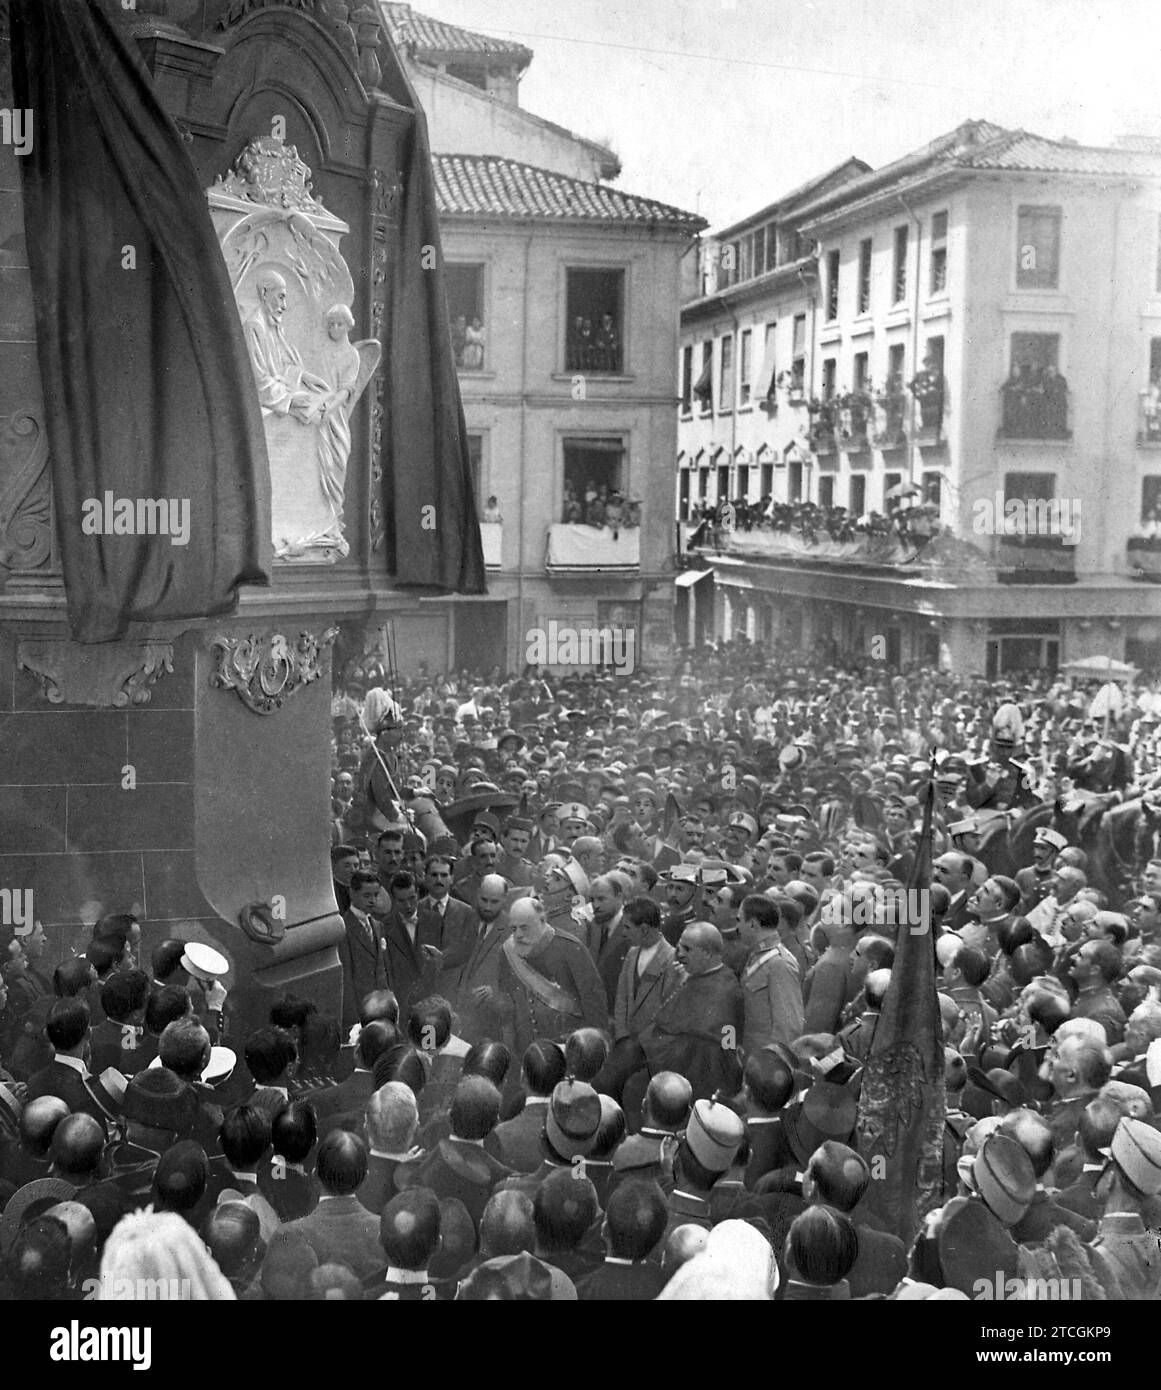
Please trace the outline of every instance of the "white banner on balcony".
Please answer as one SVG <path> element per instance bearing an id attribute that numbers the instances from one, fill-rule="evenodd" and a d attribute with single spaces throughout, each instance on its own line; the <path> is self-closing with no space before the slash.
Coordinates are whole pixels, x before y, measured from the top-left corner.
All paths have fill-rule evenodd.
<path id="1" fill-rule="evenodd" d="M 615 533 L 610 527 L 597 528 L 581 524 L 558 523 L 549 527 L 546 568 L 553 573 L 580 572 L 637 572 L 640 566 L 640 527 L 624 528 Z"/>

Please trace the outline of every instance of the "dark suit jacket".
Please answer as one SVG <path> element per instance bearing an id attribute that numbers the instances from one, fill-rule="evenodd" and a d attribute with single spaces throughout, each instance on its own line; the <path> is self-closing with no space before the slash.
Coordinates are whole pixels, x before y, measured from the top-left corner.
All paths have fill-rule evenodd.
<path id="1" fill-rule="evenodd" d="M 107 1067 L 113 1067 L 129 1078 L 147 1065 L 149 1059 L 143 1060 L 144 1033 L 140 1029 L 135 1033 L 126 1034 L 121 1024 L 105 1019 L 92 1028 L 90 1046 L 91 1051 L 90 1068 L 92 1074 L 99 1076 Z M 127 1049 L 124 1043 L 129 1039 L 136 1045 Z"/>
<path id="2" fill-rule="evenodd" d="M 847 1277 L 852 1298 L 860 1298 L 877 1293 L 885 1295 L 891 1293 L 906 1274 L 908 1266 L 906 1245 L 896 1236 L 859 1224 L 856 1228 L 859 1245 L 858 1256 Z"/>
<path id="3" fill-rule="evenodd" d="M 439 964 L 437 959 L 425 957 L 420 949 L 425 945 L 438 947 L 440 934 L 438 918 L 420 913 L 417 919 L 416 939 L 414 945 L 399 913 L 393 910 L 383 923 L 384 940 L 386 944 L 385 957 L 388 983 L 398 999 L 401 1019 L 405 1017 L 411 1006 L 433 991 Z"/>
<path id="4" fill-rule="evenodd" d="M 1061 1206 L 1044 1191 L 1040 1190 L 1034 1194 L 1032 1203 L 1019 1222 L 1011 1228 L 1012 1238 L 1019 1244 L 1025 1245 L 1044 1241 L 1057 1226 L 1065 1226 L 1074 1231 L 1083 1244 L 1089 1242 L 1096 1236 L 1096 1226 L 1094 1222 L 1079 1215 L 1071 1209 Z"/>
<path id="5" fill-rule="evenodd" d="M 303 1235 L 316 1253 L 320 1263 L 339 1263 L 348 1265 L 360 1279 L 366 1279 L 383 1267 L 383 1253 L 379 1238 L 379 1217 L 366 1210 L 355 1195 L 339 1197 L 324 1198 L 309 1215 L 287 1224 L 281 1229 Z"/>
<path id="6" fill-rule="evenodd" d="M 529 1104 L 526 1100 L 525 1106 L 515 1117 L 498 1125 L 493 1133 L 498 1143 L 500 1158 L 510 1168 L 521 1173 L 532 1173 L 539 1168 L 543 1156 L 541 1143 L 548 1106 L 542 1103 Z"/>
<path id="7" fill-rule="evenodd" d="M 395 1175 L 396 1190 L 403 1191 L 411 1187 L 426 1187 L 441 1199 L 456 1197 L 464 1203 L 478 1229 L 483 1211 L 496 1185 L 512 1175 L 512 1170 L 479 1146 L 453 1138 L 439 1141 L 431 1151 L 413 1162 L 398 1165 Z"/>
<path id="8" fill-rule="evenodd" d="M 346 929 L 344 937 L 338 944 L 338 952 L 343 971 L 342 1029 L 344 1037 L 359 1020 L 359 1007 L 362 1000 L 369 992 L 388 987 L 385 937 L 381 925 L 371 918 L 370 923 L 372 937 L 370 941 L 361 924 L 349 910 L 342 914 Z"/>
<path id="9" fill-rule="evenodd" d="M 370 1154 L 367 1177 L 355 1194 L 363 1207 L 377 1216 L 381 1214 L 383 1206 L 396 1195 L 395 1174 L 402 1160 L 390 1159 Z"/>
<path id="10" fill-rule="evenodd" d="M 419 906 L 421 939 L 436 945 L 447 955 L 449 950 L 465 939 L 475 920 L 475 908 L 449 895 L 442 919 L 429 896 L 421 898 Z"/>
<path id="11" fill-rule="evenodd" d="M 373 1073 L 369 1071 L 355 1071 L 347 1080 L 332 1087 L 322 1087 L 305 1093 L 301 1098 L 307 1101 L 314 1107 L 318 1121 L 319 1138 L 330 1129 L 336 1128 L 343 1119 L 352 1116 L 362 1119 L 366 1105 L 375 1090 Z"/>
<path id="12" fill-rule="evenodd" d="M 745 1122 L 746 1131 L 750 1145 L 750 1158 L 746 1171 L 745 1186 L 752 1191 L 763 1176 L 797 1163 L 784 1130 L 781 1116 L 747 1118 Z M 762 1122 L 754 1124 L 754 1118 L 759 1118 Z"/>
<path id="13" fill-rule="evenodd" d="M 100 1108 L 87 1089 L 79 1071 L 55 1059 L 31 1077 L 27 1084 L 27 1101 L 44 1096 L 55 1096 L 61 1099 L 68 1105 L 71 1112 L 90 1114 L 105 1126 L 105 1118 Z"/>
<path id="14" fill-rule="evenodd" d="M 579 1301 L 653 1301 L 669 1279 L 656 1265 L 644 1262 L 627 1265 L 606 1263 L 577 1283 L 577 1295 Z"/>
<path id="15" fill-rule="evenodd" d="M 618 983 L 623 963 L 630 948 L 627 931 L 623 917 L 612 930 L 608 932 L 602 949 L 600 942 L 603 924 L 594 921 L 588 924 L 582 939 L 595 963 L 605 989 L 608 1013 L 612 1013 L 616 1002 Z M 580 931 L 574 933 L 580 937 Z"/>
<path id="16" fill-rule="evenodd" d="M 724 965 L 706 974 L 688 978 L 660 1009 L 652 1025 L 639 1038 L 652 1072 L 674 1070 L 690 1081 L 695 1099 L 710 1098 L 716 1089 L 736 1089 L 740 1078 L 738 1052 L 744 1029 L 744 996 L 737 977 Z M 723 1046 L 728 1040 L 727 1028 L 733 1028 L 734 1047 Z"/>
<path id="17" fill-rule="evenodd" d="M 639 980 L 636 974 L 640 948 L 630 948 L 626 953 L 621 967 L 613 1005 L 614 1039 L 638 1035 L 652 1023 L 661 1007 L 681 985 L 685 977 L 684 972 L 676 962 L 676 949 L 663 939 Z"/>
<path id="18" fill-rule="evenodd" d="M 467 941 L 469 952 L 458 976 L 453 1000 L 460 1020 L 458 1034 L 473 1045 L 486 1038 L 501 1039 L 503 1031 L 502 1015 L 499 1008 L 498 991 L 503 944 L 512 931 L 505 912 L 500 914 L 481 938 Z M 493 998 L 489 1003 L 481 1005 L 472 996 L 472 990 L 485 985 L 493 989 Z"/>
<path id="19" fill-rule="evenodd" d="M 312 1177 L 281 1165 L 273 1164 L 264 1164 L 259 1170 L 258 1186 L 261 1193 L 274 1209 L 282 1223 L 288 1223 L 306 1216 L 318 1206 L 319 1190 L 316 1182 Z"/>

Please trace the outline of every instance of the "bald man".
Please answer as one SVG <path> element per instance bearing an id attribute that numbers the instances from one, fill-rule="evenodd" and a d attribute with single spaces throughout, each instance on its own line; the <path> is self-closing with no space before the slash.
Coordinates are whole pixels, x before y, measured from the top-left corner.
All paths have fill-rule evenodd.
<path id="1" fill-rule="evenodd" d="M 502 944 L 499 971 L 499 1002 L 505 1018 L 505 1038 L 518 1056 L 536 1039 L 558 1040 L 581 1027 L 605 1028 L 608 1024 L 608 1009 L 603 983 L 590 954 L 577 937 L 548 923 L 542 902 L 536 896 L 514 900 L 508 914 L 512 931 Z"/>
<path id="2" fill-rule="evenodd" d="M 687 979 L 660 1008 L 653 1022 L 636 1041 L 627 1040 L 613 1052 L 595 1087 L 619 1100 L 629 1079 L 645 1066 L 651 1074 L 671 1070 L 689 1079 L 694 1099 L 708 1099 L 719 1089 L 732 1095 L 740 1088 L 741 1072 L 739 1053 L 744 1030 L 745 1012 L 744 995 L 736 975 L 723 964 L 724 945 L 720 932 L 711 923 L 696 920 L 685 927 L 677 945 L 677 960 Z"/>
<path id="3" fill-rule="evenodd" d="M 481 879 L 476 895 L 475 911 L 457 932 L 456 941 L 445 941 L 442 978 L 444 990 L 450 995 L 460 1021 L 457 1034 L 473 1045 L 487 1038 L 500 1039 L 503 1026 L 498 988 L 502 945 L 511 932 L 511 925 L 504 907 L 508 890 L 507 881 L 499 875 L 489 874 Z"/>

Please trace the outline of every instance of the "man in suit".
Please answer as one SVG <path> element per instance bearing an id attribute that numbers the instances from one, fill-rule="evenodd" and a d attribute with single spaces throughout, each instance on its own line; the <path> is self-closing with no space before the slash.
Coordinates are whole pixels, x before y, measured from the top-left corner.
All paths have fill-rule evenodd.
<path id="1" fill-rule="evenodd" d="M 521 1173 L 532 1173 L 540 1166 L 543 1155 L 541 1142 L 544 1130 L 545 1109 L 550 1102 L 553 1090 L 565 1077 L 565 1058 L 560 1046 L 546 1040 L 534 1040 L 525 1051 L 522 1063 L 522 1076 L 525 1099 L 523 1108 L 516 1116 L 498 1125 L 495 1134 L 501 1160 L 510 1168 Z"/>
<path id="2" fill-rule="evenodd" d="M 498 985 L 503 943 L 512 931 L 504 907 L 507 891 L 506 879 L 491 873 L 480 882 L 471 928 L 455 943 L 445 950 L 443 961 L 444 979 L 454 983 L 450 991 L 459 1019 L 459 1035 L 473 1045 L 487 1038 L 500 1039 L 502 1031 Z"/>
<path id="3" fill-rule="evenodd" d="M 871 1178 L 870 1169 L 862 1157 L 846 1145 L 833 1141 L 826 1141 L 819 1146 L 810 1157 L 802 1182 L 802 1196 L 809 1206 L 827 1205 L 854 1221 L 852 1214 L 868 1188 Z M 852 1298 L 891 1293 L 908 1271 L 906 1246 L 898 1237 L 855 1222 L 858 1239 L 858 1256 L 847 1277 Z M 775 1247 L 781 1263 L 782 1249 Z"/>
<path id="4" fill-rule="evenodd" d="M 971 921 L 968 904 L 973 892 L 972 877 L 974 862 L 970 857 L 956 852 L 949 852 L 936 859 L 932 867 L 934 881 L 946 888 L 951 897 L 951 904 L 943 920 L 944 930 L 959 931 Z"/>
<path id="5" fill-rule="evenodd" d="M 1072 1184 L 1056 1193 L 1055 1200 L 1058 1205 L 1090 1221 L 1098 1221 L 1104 1212 L 1104 1201 L 1096 1196 L 1096 1185 L 1106 1166 L 1108 1149 L 1124 1112 L 1122 1108 L 1110 1099 L 1099 1097 L 1087 1104 L 1081 1113 L 1077 1129 L 1077 1136 L 1083 1164 L 1080 1173 Z"/>
<path id="6" fill-rule="evenodd" d="M 693 1103 L 692 1088 L 686 1078 L 671 1072 L 661 1072 L 651 1078 L 643 1101 L 643 1123 L 640 1131 L 625 1138 L 614 1153 L 611 1188 L 633 1178 L 655 1183 L 668 1193 L 673 1183 L 673 1161 L 680 1136 L 686 1128 Z"/>
<path id="7" fill-rule="evenodd" d="M 655 1183 L 630 1179 L 608 1197 L 602 1232 L 606 1249 L 605 1263 L 577 1284 L 577 1296 L 580 1301 L 652 1301 L 668 1281 L 658 1262 L 649 1260 L 666 1229 L 668 1213 L 665 1197 Z"/>
<path id="8" fill-rule="evenodd" d="M 390 882 L 392 909 L 383 922 L 384 952 L 388 983 L 396 997 L 402 1014 L 434 989 L 436 976 L 442 966 L 442 955 L 434 935 L 436 924 L 432 917 L 421 917 L 419 910 L 419 886 L 411 873 L 405 870 L 395 873 Z"/>
<path id="9" fill-rule="evenodd" d="M 438 985 L 441 991 L 448 987 L 447 982 L 448 969 L 447 960 L 449 953 L 454 957 L 475 924 L 475 914 L 472 906 L 451 896 L 453 861 L 449 855 L 432 854 L 426 859 L 424 880 L 425 894 L 419 901 L 420 939 L 436 944 L 444 954 Z"/>
<path id="10" fill-rule="evenodd" d="M 348 1130 L 336 1129 L 326 1136 L 319 1145 L 315 1169 L 321 1192 L 318 1206 L 310 1214 L 282 1227 L 285 1231 L 302 1235 L 314 1250 L 320 1264 L 337 1263 L 348 1265 L 359 1279 L 366 1279 L 382 1268 L 383 1261 L 379 1235 L 379 1216 L 367 1210 L 355 1195 L 367 1176 L 368 1156 L 365 1140 Z"/>
<path id="11" fill-rule="evenodd" d="M 463 861 L 464 872 L 453 879 L 452 896 L 469 905 L 476 901 L 480 887 L 486 877 L 497 874 L 497 864 L 499 856 L 499 848 L 491 838 L 477 838 L 472 842 L 468 859 Z"/>
<path id="12" fill-rule="evenodd" d="M 620 970 L 613 1002 L 613 1032 L 615 1045 L 623 1039 L 636 1037 L 653 1023 L 661 1007 L 684 982 L 684 973 L 676 961 L 676 950 L 661 934 L 661 906 L 646 896 L 631 898 L 624 910 L 622 923 L 629 946 Z"/>
<path id="13" fill-rule="evenodd" d="M 581 938 L 592 956 L 605 989 L 608 1009 L 611 1014 L 615 1004 L 621 968 L 630 946 L 629 935 L 623 919 L 625 885 L 621 875 L 616 872 L 596 877 L 591 881 L 589 893 L 592 915 Z"/>
<path id="14" fill-rule="evenodd" d="M 135 969 L 116 972 L 102 989 L 102 1001 L 105 1013 L 105 1019 L 93 1028 L 90 1043 L 92 1071 L 98 1075 L 110 1066 L 129 1078 L 144 1065 L 142 1058 L 143 1023 L 145 1008 L 150 992 L 150 979 L 143 970 Z"/>
<path id="15" fill-rule="evenodd" d="M 366 1106 L 375 1091 L 373 1070 L 376 1060 L 398 1039 L 395 1026 L 382 1020 L 375 1020 L 362 1027 L 354 1049 L 354 1068 L 351 1075 L 337 1085 L 319 1087 L 299 1097 L 311 1104 L 317 1116 L 319 1133 L 323 1134 L 349 1120 L 361 1121 Z"/>
<path id="16" fill-rule="evenodd" d="M 733 1095 L 740 1080 L 738 1053 L 744 1028 L 744 995 L 736 976 L 724 966 L 721 933 L 709 922 L 694 922 L 685 928 L 678 944 L 677 959 L 688 977 L 659 1010 L 650 1026 L 634 1041 L 619 1049 L 615 1062 L 612 1055 L 600 1078 L 600 1089 L 619 1101 L 629 1079 L 645 1065 L 653 1075 L 660 1071 L 674 1071 L 690 1080 L 695 1100 L 712 1096 L 719 1089 Z"/>
<path id="17" fill-rule="evenodd" d="M 49 1011 L 45 1027 L 45 1035 L 54 1052 L 53 1060 L 33 1075 L 27 1084 L 26 1103 L 43 1096 L 56 1096 L 67 1104 L 71 1113 L 86 1113 L 105 1125 L 105 1115 L 85 1084 L 90 1072 L 84 1060 L 90 1040 L 90 1012 L 84 1001 L 78 998 L 57 999 Z"/>
<path id="18" fill-rule="evenodd" d="M 794 956 L 780 943 L 780 911 L 777 903 L 763 895 L 747 895 L 738 910 L 739 929 L 742 941 L 750 953 L 740 975 L 745 1002 L 745 1028 L 741 1044 L 748 1057 L 770 1043 L 777 1042 L 789 1046 L 805 1031 L 801 984 Z"/>
<path id="19" fill-rule="evenodd" d="M 500 1093 L 485 1077 L 470 1076 L 462 1079 L 456 1090 L 451 1109 L 451 1132 L 449 1138 L 441 1140 L 426 1154 L 410 1162 L 400 1164 L 395 1173 L 395 1187 L 400 1192 L 416 1187 L 428 1188 L 440 1199 L 457 1198 L 463 1202 L 478 1229 L 485 1206 L 497 1185 L 512 1175 L 512 1170 L 486 1150 L 485 1142 L 495 1129 L 499 1117 Z"/>
<path id="20" fill-rule="evenodd" d="M 369 1148 L 368 1174 L 357 1194 L 360 1202 L 368 1211 L 378 1215 L 395 1194 L 395 1174 L 400 1166 L 423 1156 L 413 1147 L 419 1122 L 416 1098 L 410 1088 L 401 1082 L 388 1082 L 373 1094 L 367 1104 L 364 1132 Z"/>
<path id="21" fill-rule="evenodd" d="M 387 946 L 382 926 L 369 914 L 381 901 L 382 886 L 376 874 L 357 870 L 351 877 L 349 888 L 351 906 L 342 915 L 346 931 L 338 949 L 343 972 L 342 1027 L 345 1036 L 358 1021 L 359 1002 L 371 991 L 388 988 L 386 956 Z"/>

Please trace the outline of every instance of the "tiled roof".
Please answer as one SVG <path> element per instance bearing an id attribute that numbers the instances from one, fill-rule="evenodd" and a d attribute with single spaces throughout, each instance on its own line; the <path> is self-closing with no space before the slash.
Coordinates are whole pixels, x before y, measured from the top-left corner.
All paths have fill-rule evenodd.
<path id="1" fill-rule="evenodd" d="M 1064 141 L 1054 141 L 1023 131 L 1009 133 L 1008 138 L 972 153 L 961 156 L 956 162 L 965 167 L 1122 176 L 1161 176 L 1161 151 L 1086 146 Z"/>
<path id="2" fill-rule="evenodd" d="M 401 45 L 409 46 L 419 53 L 423 51 L 507 57 L 525 65 L 532 61 L 533 52 L 520 44 L 498 39 L 461 28 L 417 12 L 409 4 L 380 0 L 382 14 L 394 40 Z"/>
<path id="3" fill-rule="evenodd" d="M 557 221 L 602 222 L 676 226 L 696 233 L 708 225 L 701 217 L 651 199 L 634 196 L 620 190 L 507 159 L 490 156 L 434 154 L 433 167 L 440 215 L 529 218 Z"/>
<path id="4" fill-rule="evenodd" d="M 895 186 L 905 186 L 932 174 L 959 169 L 986 169 L 1071 174 L 1092 174 L 1112 177 L 1161 176 L 1161 153 L 1132 149 L 1092 147 L 1065 140 L 1052 140 L 1024 131 L 1007 129 L 983 120 L 972 120 L 901 158 L 841 185 L 796 210 L 796 217 L 805 221 L 857 204 Z"/>

